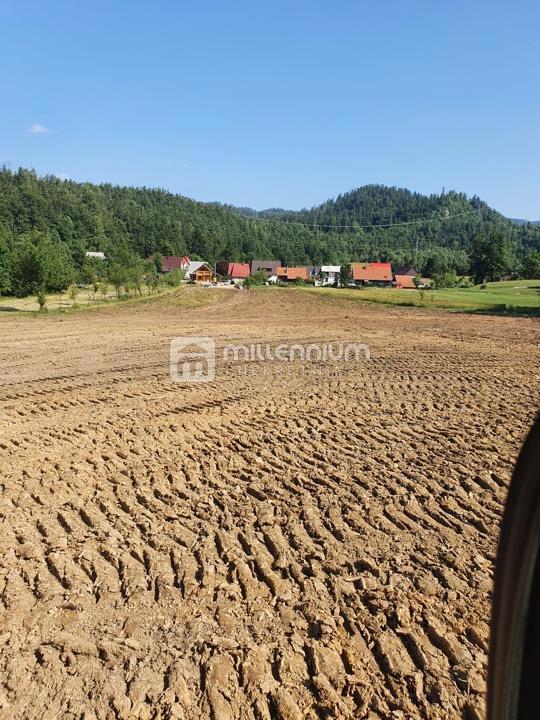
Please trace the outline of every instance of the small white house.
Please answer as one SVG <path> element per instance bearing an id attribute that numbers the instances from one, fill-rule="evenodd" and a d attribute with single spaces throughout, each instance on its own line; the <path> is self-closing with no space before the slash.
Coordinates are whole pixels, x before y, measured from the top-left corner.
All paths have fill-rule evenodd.
<path id="1" fill-rule="evenodd" d="M 86 257 L 95 258 L 101 260 L 105 260 L 106 258 L 105 254 L 102 252 L 90 251 L 86 251 Z"/>
<path id="2" fill-rule="evenodd" d="M 320 284 L 324 286 L 325 285 L 333 285 L 339 282 L 340 278 L 341 266 L 332 266 L 321 266 L 320 275 Z"/>

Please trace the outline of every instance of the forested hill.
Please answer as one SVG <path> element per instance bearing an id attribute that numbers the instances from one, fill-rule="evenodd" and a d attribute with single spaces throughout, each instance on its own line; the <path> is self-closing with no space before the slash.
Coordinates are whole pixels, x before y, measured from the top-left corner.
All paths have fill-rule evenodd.
<path id="1" fill-rule="evenodd" d="M 316 208 L 295 212 L 276 210 L 257 212 L 217 204 L 197 202 L 161 189 L 122 187 L 65 181 L 52 176 L 38 177 L 34 171 L 20 169 L 14 172 L 5 168 L 0 170 L 0 267 L 9 262 L 9 253 L 21 242 L 39 242 L 44 238 L 60 246 L 65 257 L 70 257 L 75 268 L 80 267 L 86 250 L 102 250 L 112 259 L 131 253 L 143 257 L 153 254 L 187 254 L 213 262 L 219 259 L 246 260 L 253 258 L 276 258 L 287 264 L 342 264 L 354 260 L 388 260 L 400 264 L 414 262 L 422 269 L 453 269 L 460 274 L 468 272 L 472 238 L 483 228 L 496 223 L 507 236 L 514 263 L 518 266 L 527 250 L 540 247 L 540 226 L 514 224 L 477 199 L 453 192 L 429 197 L 401 189 L 372 185 L 347 193 Z"/>
<path id="2" fill-rule="evenodd" d="M 494 211 L 476 197 L 469 200 L 464 194 L 453 192 L 427 196 L 401 188 L 378 185 L 367 185 L 339 195 L 336 199 L 331 199 L 309 210 L 291 211 L 276 209 L 263 210 L 257 215 L 261 217 L 300 221 L 323 226 L 351 227 L 357 229 L 367 225 L 372 226 L 381 226 L 439 217 L 444 219 L 450 213 L 456 215 L 482 211 L 485 215 L 504 220 L 503 216 Z"/>
<path id="3" fill-rule="evenodd" d="M 538 220 L 531 221 L 519 218 L 511 218 L 511 221 L 517 224 L 522 225 L 528 225 L 526 224 L 535 225 L 540 225 L 540 221 Z"/>

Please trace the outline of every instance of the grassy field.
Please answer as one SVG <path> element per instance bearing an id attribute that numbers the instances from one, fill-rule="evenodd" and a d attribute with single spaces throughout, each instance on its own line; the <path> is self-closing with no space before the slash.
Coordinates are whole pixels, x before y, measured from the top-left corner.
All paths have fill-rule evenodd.
<path id="1" fill-rule="evenodd" d="M 74 303 L 68 292 L 47 295 L 46 312 L 69 312 L 110 306 L 116 304 L 128 305 L 133 304 L 139 304 L 159 299 L 163 305 L 179 305 L 192 308 L 202 306 L 221 298 L 224 292 L 230 289 L 226 286 L 222 288 L 200 288 L 190 285 L 182 285 L 178 287 L 161 286 L 155 293 L 144 287 L 142 289 L 142 294 L 118 299 L 114 290 L 110 288 L 105 298 L 100 294 L 94 295 L 91 288 L 81 288 Z M 39 308 L 36 298 L 32 296 L 21 298 L 7 296 L 0 298 L 0 314 L 17 312 L 30 313 L 38 312 Z"/>
<path id="2" fill-rule="evenodd" d="M 48 294 L 46 306 L 47 310 L 66 310 L 75 306 L 97 305 L 116 299 L 116 294 L 112 286 L 108 290 L 107 295 L 104 297 L 99 293 L 95 295 L 90 287 L 81 288 L 74 302 L 71 298 L 68 291 L 62 293 Z M 35 296 L 29 296 L 22 298 L 18 298 L 10 296 L 0 297 L 0 312 L 30 311 L 31 312 L 39 310 L 39 306 Z M 145 287 L 143 291 L 146 295 L 147 291 Z"/>
<path id="3" fill-rule="evenodd" d="M 469 288 L 453 288 L 426 291 L 422 294 L 415 290 L 399 290 L 391 288 L 378 288 L 346 289 L 305 287 L 296 289 L 330 299 L 349 299 L 362 302 L 373 302 L 392 305 L 434 308 L 466 312 L 486 312 L 540 315 L 540 280 L 514 280 L 487 284 L 484 290 L 477 286 Z M 67 311 L 107 305 L 118 302 L 136 304 L 160 297 L 165 304 L 193 307 L 208 304 L 216 293 L 220 295 L 231 288 L 195 288 L 191 286 L 182 286 L 178 288 L 161 288 L 156 294 L 143 287 L 142 296 L 118 300 L 112 288 L 105 299 L 99 293 L 95 300 L 91 288 L 82 288 L 74 304 L 68 293 L 48 295 L 46 307 L 47 311 Z M 0 297 L 0 312 L 36 312 L 39 308 L 35 297 L 31 296 L 24 298 Z M 273 288 L 258 288 L 264 292 L 275 292 Z"/>
<path id="4" fill-rule="evenodd" d="M 482 289 L 478 286 L 467 288 L 452 288 L 425 291 L 422 295 L 418 290 L 401 290 L 390 288 L 339 289 L 331 288 L 305 288 L 305 291 L 316 293 L 329 297 L 344 298 L 360 301 L 378 302 L 382 304 L 436 308 L 468 312 L 507 312 L 531 315 L 540 315 L 540 280 L 517 280 L 489 283 Z"/>

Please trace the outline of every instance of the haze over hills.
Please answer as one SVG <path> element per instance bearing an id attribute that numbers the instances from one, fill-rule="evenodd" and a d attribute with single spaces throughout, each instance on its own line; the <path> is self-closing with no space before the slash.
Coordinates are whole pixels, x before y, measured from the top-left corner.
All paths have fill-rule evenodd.
<path id="1" fill-rule="evenodd" d="M 530 220 L 518 218 L 510 218 L 511 221 L 517 224 L 522 225 L 530 224 L 533 225 L 540 225 L 540 220 Z"/>
<path id="2" fill-rule="evenodd" d="M 65 249 L 75 267 L 80 266 L 86 250 L 102 250 L 111 258 L 131 253 L 144 257 L 154 254 L 188 254 L 214 263 L 217 259 L 244 260 L 255 258 L 276 258 L 287 264 L 342 264 L 356 260 L 389 260 L 397 264 L 416 263 L 421 271 L 436 258 L 437 267 L 467 274 L 472 239 L 478 231 L 495 223 L 505 232 L 516 264 L 529 250 L 540 248 L 540 226 L 518 224 L 504 217 L 478 198 L 455 192 L 427 196 L 404 189 L 379 185 L 368 185 L 343 194 L 314 208 L 295 211 L 276 209 L 258 211 L 214 203 L 203 203 L 160 189 L 126 187 L 80 183 L 51 176 L 39 177 L 34 171 L 22 169 L 13 172 L 6 168 L 0 170 L 0 264 L 8 262 L 9 251 L 21 240 L 45 235 Z"/>

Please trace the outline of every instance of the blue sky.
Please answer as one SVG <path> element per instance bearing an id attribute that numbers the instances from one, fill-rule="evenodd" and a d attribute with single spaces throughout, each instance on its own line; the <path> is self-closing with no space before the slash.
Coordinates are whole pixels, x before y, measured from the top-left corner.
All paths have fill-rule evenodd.
<path id="1" fill-rule="evenodd" d="M 216 200 L 255 207 L 309 207 L 366 182 L 396 185 L 427 193 L 453 188 L 478 195 L 507 215 L 540 220 L 540 2 L 502 2 L 482 0 L 335 0 L 167 1 L 1 1 L 0 100 L 0 161 L 80 180 L 163 187 L 200 200 Z"/>

